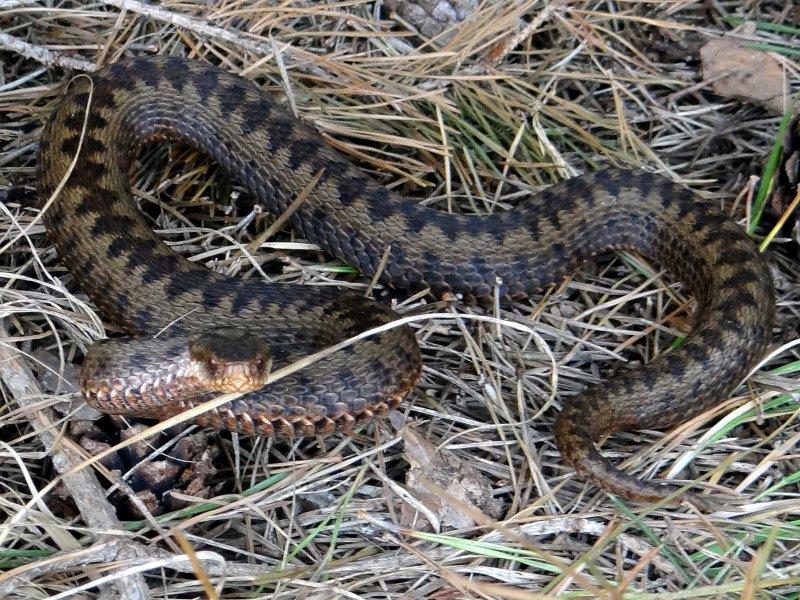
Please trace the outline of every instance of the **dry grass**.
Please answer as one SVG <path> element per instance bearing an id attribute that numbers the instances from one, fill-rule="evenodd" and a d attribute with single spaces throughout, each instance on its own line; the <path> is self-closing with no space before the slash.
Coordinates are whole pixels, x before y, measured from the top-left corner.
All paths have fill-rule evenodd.
<path id="1" fill-rule="evenodd" d="M 95 477 L 126 487 L 101 467 L 80 465 L 87 455 L 71 443 L 62 414 L 51 408 L 69 397 L 68 388 L 36 361 L 46 360 L 69 381 L 69 366 L 102 331 L 99 321 L 55 257 L 30 201 L 38 133 L 67 75 L 59 66 L 86 68 L 129 54 L 176 54 L 209 61 L 254 79 L 315 125 L 381 181 L 440 209 L 485 212 L 510 207 L 530 190 L 605 164 L 634 165 L 660 171 L 716 198 L 739 219 L 750 215 L 758 176 L 772 147 L 780 119 L 756 106 L 715 96 L 701 83 L 697 50 L 704 40 L 730 30 L 725 13 L 791 25 L 792 12 L 781 2 L 572 2 L 564 5 L 530 1 L 485 2 L 447 43 L 424 42 L 367 2 L 165 1 L 159 7 L 131 2 L 1 1 L 0 190 L 8 195 L 0 220 L 3 408 L 0 439 L 3 527 L 0 531 L 0 596 L 5 598 L 114 596 L 173 598 L 192 598 L 221 591 L 225 598 L 534 598 L 537 593 L 636 598 L 751 597 L 796 598 L 800 590 L 800 503 L 798 437 L 800 276 L 796 248 L 778 236 L 768 245 L 781 298 L 773 353 L 729 401 L 671 432 L 646 431 L 614 436 L 602 448 L 631 474 L 691 482 L 712 496 L 739 494 L 739 502 L 707 516 L 686 507 L 628 506 L 585 484 L 561 464 L 550 433 L 559 400 L 632 360 L 649 360 L 684 332 L 690 305 L 681 290 L 634 256 L 608 257 L 552 292 L 517 305 L 459 310 L 417 298 L 398 304 L 401 313 L 452 312 L 452 318 L 425 319 L 418 324 L 426 371 L 402 414 L 353 436 L 275 444 L 220 435 L 213 499 L 189 501 L 193 509 L 139 522 L 118 523 Z M 286 231 L 263 237 L 274 217 L 250 211 L 252 205 L 218 169 L 188 149 L 158 147 L 143 153 L 135 185 L 144 207 L 176 249 L 228 274 L 309 283 L 335 281 L 366 288 L 370 283 Z M 500 508 L 499 519 L 474 513 L 478 526 L 456 529 L 440 523 L 416 487 L 404 485 L 407 463 L 399 424 L 413 421 L 434 446 L 473 466 L 470 476 L 488 486 Z M 752 41 L 792 46 L 791 32 L 743 32 Z M 797 56 L 781 54 L 792 89 L 799 85 Z M 469 320 L 481 313 L 521 325 L 516 327 Z M 769 225 L 760 221 L 755 237 L 762 240 Z"/>

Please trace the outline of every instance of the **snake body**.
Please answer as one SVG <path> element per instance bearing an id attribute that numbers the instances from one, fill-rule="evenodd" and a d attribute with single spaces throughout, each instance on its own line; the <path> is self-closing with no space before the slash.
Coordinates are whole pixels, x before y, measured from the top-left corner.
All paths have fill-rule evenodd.
<path id="1" fill-rule="evenodd" d="M 211 66 L 178 58 L 136 58 L 74 79 L 46 125 L 41 141 L 38 175 L 42 200 L 54 199 L 43 220 L 64 264 L 105 316 L 136 339 L 100 341 L 88 351 L 80 379 L 87 401 L 104 411 L 163 418 L 217 396 L 194 381 L 185 350 L 192 335 L 224 325 L 245 326 L 265 339 L 276 366 L 397 318 L 391 310 L 354 292 L 322 287 L 269 284 L 224 277 L 175 254 L 152 230 L 134 202 L 126 172 L 138 143 L 160 139 L 178 140 L 205 151 L 274 213 L 281 214 L 317 175 L 319 179 L 310 195 L 289 218 L 290 225 L 309 242 L 391 287 L 456 294 L 477 302 L 491 300 L 496 290 L 504 297 L 527 296 L 564 279 L 595 254 L 615 249 L 632 250 L 667 268 L 691 289 L 697 302 L 691 333 L 679 347 L 637 370 L 628 370 L 565 401 L 556 423 L 556 441 L 565 461 L 591 481 L 626 498 L 648 500 L 663 498 L 669 488 L 642 482 L 616 469 L 595 449 L 595 442 L 612 432 L 636 428 L 666 428 L 685 421 L 726 398 L 765 352 L 774 316 L 774 293 L 766 262 L 742 230 L 715 205 L 660 176 L 637 171 L 606 170 L 551 186 L 515 209 L 490 216 L 447 214 L 405 200 L 377 183 L 326 144 L 313 128 L 290 116 L 249 81 Z M 198 418 L 201 424 L 248 433 L 310 435 L 348 429 L 398 404 L 420 377 L 420 354 L 412 330 L 404 325 L 376 335 Z"/>

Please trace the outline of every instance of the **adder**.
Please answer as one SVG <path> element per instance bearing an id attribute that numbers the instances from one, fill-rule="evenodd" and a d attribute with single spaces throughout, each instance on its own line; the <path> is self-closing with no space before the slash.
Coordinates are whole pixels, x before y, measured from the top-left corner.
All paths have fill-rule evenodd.
<path id="1" fill-rule="evenodd" d="M 634 370 L 627 370 L 564 401 L 555 426 L 555 440 L 565 462 L 598 486 L 629 499 L 658 500 L 671 492 L 669 487 L 643 482 L 617 469 L 599 453 L 594 443 L 610 433 L 637 428 L 667 428 L 686 421 L 726 398 L 765 353 L 774 317 L 774 291 L 766 261 L 742 230 L 717 205 L 662 177 L 640 171 L 608 169 L 555 184 L 509 211 L 490 215 L 449 214 L 415 204 L 378 184 L 323 141 L 312 127 L 294 118 L 250 82 L 212 66 L 179 58 L 128 59 L 72 81 L 43 131 L 38 160 L 39 193 L 43 201 L 55 196 L 43 219 L 62 261 L 105 317 L 132 336 L 98 342 L 89 351 L 82 366 L 81 385 L 88 403 L 108 412 L 165 418 L 230 390 L 244 392 L 241 398 L 197 418 L 201 424 L 253 434 L 293 436 L 345 431 L 396 406 L 419 380 L 421 356 L 412 330 L 406 325 L 387 330 L 265 387 L 270 362 L 278 366 L 396 318 L 392 310 L 355 292 L 322 287 L 276 284 L 225 277 L 174 253 L 152 230 L 136 206 L 126 174 L 138 144 L 161 139 L 177 140 L 205 151 L 275 214 L 281 214 L 316 176 L 314 191 L 287 220 L 304 239 L 391 287 L 454 294 L 475 302 L 490 300 L 496 291 L 505 298 L 531 295 L 566 278 L 598 253 L 619 249 L 632 250 L 663 266 L 689 287 L 697 301 L 691 331 L 679 347 Z"/>

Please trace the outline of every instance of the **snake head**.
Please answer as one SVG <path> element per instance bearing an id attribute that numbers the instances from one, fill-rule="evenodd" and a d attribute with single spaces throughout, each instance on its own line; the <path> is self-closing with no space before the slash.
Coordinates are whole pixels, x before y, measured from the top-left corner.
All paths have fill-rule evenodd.
<path id="1" fill-rule="evenodd" d="M 255 391 L 263 387 L 270 372 L 272 360 L 269 347 L 263 338 L 246 329 L 233 327 L 221 327 L 208 330 L 191 337 L 189 341 L 189 353 L 193 369 L 199 381 L 203 382 L 208 391 L 224 393 L 235 392 L 248 392 Z"/>

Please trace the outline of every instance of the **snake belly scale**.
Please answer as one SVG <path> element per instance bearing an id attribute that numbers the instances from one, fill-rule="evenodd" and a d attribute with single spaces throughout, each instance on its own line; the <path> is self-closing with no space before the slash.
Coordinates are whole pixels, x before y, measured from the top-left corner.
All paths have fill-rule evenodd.
<path id="1" fill-rule="evenodd" d="M 597 485 L 629 499 L 652 500 L 664 497 L 670 488 L 641 481 L 617 469 L 596 450 L 595 442 L 613 432 L 637 428 L 665 428 L 683 422 L 725 399 L 765 353 L 774 317 L 774 291 L 766 262 L 739 226 L 711 202 L 659 176 L 638 171 L 606 170 L 556 184 L 507 212 L 485 216 L 443 213 L 403 199 L 366 175 L 324 142 L 312 127 L 292 117 L 248 80 L 194 61 L 162 57 L 125 60 L 71 81 L 42 134 L 38 166 L 39 193 L 44 202 L 64 183 L 44 215 L 46 228 L 68 270 L 106 318 L 136 339 L 98 341 L 85 357 L 81 381 L 86 401 L 107 412 L 165 418 L 217 395 L 196 382 L 186 360 L 190 337 L 223 326 L 245 326 L 265 341 L 277 366 L 394 319 L 392 310 L 355 292 L 322 287 L 272 284 L 228 278 L 178 256 L 154 233 L 134 201 L 126 173 L 139 143 L 161 139 L 180 141 L 205 151 L 273 212 L 280 215 L 316 175 L 320 178 L 309 197 L 288 220 L 301 236 L 371 277 L 387 255 L 379 280 L 386 286 L 415 290 L 429 288 L 436 297 L 448 292 L 479 302 L 491 299 L 498 284 L 503 297 L 526 296 L 559 282 L 599 252 L 628 248 L 663 266 L 690 288 L 697 302 L 691 333 L 679 347 L 638 369 L 625 369 L 610 380 L 565 400 L 556 422 L 555 439 L 565 461 Z M 421 357 L 412 330 L 403 325 L 367 339 L 199 418 L 201 424 L 248 433 L 310 435 L 348 429 L 397 405 L 419 379 Z"/>

